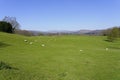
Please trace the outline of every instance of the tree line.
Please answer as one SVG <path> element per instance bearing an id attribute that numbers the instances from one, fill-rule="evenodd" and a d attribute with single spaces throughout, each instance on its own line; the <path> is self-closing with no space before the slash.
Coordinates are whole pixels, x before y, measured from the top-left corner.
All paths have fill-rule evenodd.
<path id="1" fill-rule="evenodd" d="M 107 36 L 107 41 L 112 42 L 118 39 L 119 37 L 120 39 L 120 27 L 119 26 L 115 26 L 117 27 L 110 28 L 106 30 L 103 31 L 103 35 L 106 36 Z"/>

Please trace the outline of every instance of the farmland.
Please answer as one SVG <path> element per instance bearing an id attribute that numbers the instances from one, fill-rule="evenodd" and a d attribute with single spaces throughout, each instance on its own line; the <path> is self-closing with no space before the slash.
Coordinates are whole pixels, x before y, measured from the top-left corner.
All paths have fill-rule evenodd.
<path id="1" fill-rule="evenodd" d="M 120 41 L 114 42 L 109 42 L 105 41 L 106 37 L 100 36 L 80 36 L 76 35 L 60 36 L 41 36 L 27 37 L 13 34 L 1 33 L 0 31 L 0 61 L 4 62 L 10 66 L 14 68 L 8 69 L 4 68 L 0 70 L 0 80 L 120 80 Z"/>

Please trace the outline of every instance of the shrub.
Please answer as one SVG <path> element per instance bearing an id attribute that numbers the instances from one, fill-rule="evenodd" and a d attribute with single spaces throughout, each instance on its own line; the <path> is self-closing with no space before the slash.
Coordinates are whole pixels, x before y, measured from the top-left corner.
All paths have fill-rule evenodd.
<path id="1" fill-rule="evenodd" d="M 5 69 L 12 69 L 12 67 L 8 64 L 2 61 L 0 63 L 0 70 Z"/>
<path id="2" fill-rule="evenodd" d="M 9 23 L 2 21 L 0 21 L 0 31 L 9 33 L 13 33 L 12 25 Z"/>

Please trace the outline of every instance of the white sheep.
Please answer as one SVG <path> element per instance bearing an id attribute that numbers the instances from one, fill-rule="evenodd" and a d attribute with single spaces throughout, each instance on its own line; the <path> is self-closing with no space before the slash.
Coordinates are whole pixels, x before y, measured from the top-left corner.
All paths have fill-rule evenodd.
<path id="1" fill-rule="evenodd" d="M 30 44 L 33 44 L 33 42 L 30 42 Z"/>
<path id="2" fill-rule="evenodd" d="M 84 50 L 79 50 L 82 51 Z"/>
<path id="3" fill-rule="evenodd" d="M 108 51 L 108 48 L 106 48 L 106 51 Z"/>
<path id="4" fill-rule="evenodd" d="M 24 40 L 24 42 L 27 42 L 27 40 Z"/>
<path id="5" fill-rule="evenodd" d="M 46 45 L 44 44 L 40 45 L 43 47 Z"/>

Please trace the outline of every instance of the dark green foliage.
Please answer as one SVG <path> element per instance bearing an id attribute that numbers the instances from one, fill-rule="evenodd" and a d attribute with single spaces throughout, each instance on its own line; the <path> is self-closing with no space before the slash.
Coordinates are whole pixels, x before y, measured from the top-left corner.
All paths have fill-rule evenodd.
<path id="1" fill-rule="evenodd" d="M 5 69 L 12 69 L 12 67 L 8 64 L 2 61 L 0 63 L 0 70 Z"/>
<path id="2" fill-rule="evenodd" d="M 13 33 L 12 25 L 9 23 L 2 21 L 0 21 L 0 31 L 9 33 Z"/>
<path id="3" fill-rule="evenodd" d="M 116 40 L 116 39 L 120 37 L 120 31 L 118 27 L 113 27 L 111 30 L 110 28 L 108 32 L 107 30 L 108 34 L 107 32 L 107 37 L 108 41 L 112 42 Z"/>

